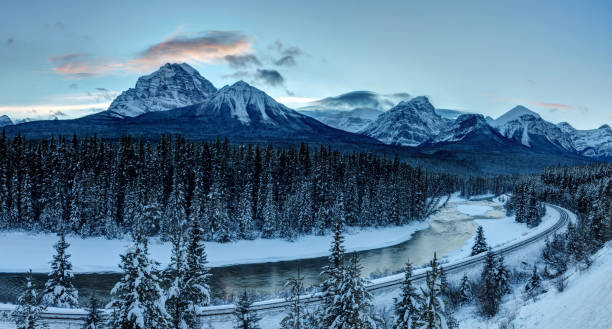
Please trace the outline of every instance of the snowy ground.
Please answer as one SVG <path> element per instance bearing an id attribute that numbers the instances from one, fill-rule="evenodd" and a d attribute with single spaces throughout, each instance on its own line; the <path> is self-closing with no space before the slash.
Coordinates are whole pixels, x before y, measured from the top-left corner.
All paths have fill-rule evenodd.
<path id="1" fill-rule="evenodd" d="M 318 257 L 327 255 L 331 236 L 303 236 L 293 242 L 277 239 L 259 239 L 250 241 L 246 240 L 223 244 L 214 242 L 206 244 L 209 263 L 211 267 L 251 263 L 259 263 Z M 34 272 L 48 272 L 50 261 L 54 252 L 53 245 L 58 240 L 55 234 L 35 234 L 27 232 L 1 232 L 0 237 L 0 272 L 24 272 L 31 268 Z M 72 236 L 66 238 L 71 245 L 69 249 L 75 273 L 98 272 L 118 272 L 119 256 L 131 242 L 127 239 L 119 240 L 108 240 L 104 238 L 83 238 Z M 345 241 L 346 251 L 357 251 L 391 246 L 409 240 L 413 233 L 428 227 L 427 222 L 417 222 L 397 227 L 359 229 L 349 228 Z M 150 247 L 151 256 L 163 265 L 168 264 L 170 245 L 153 240 Z"/>
<path id="2" fill-rule="evenodd" d="M 573 329 L 577 328 L 592 329 L 612 329 L 612 283 L 610 279 L 612 271 L 612 243 L 609 243 L 595 255 L 593 265 L 588 269 L 583 271 L 573 270 L 568 279 L 565 291 L 560 293 L 553 287 L 548 287 L 548 292 L 539 296 L 534 300 L 524 298 L 518 286 L 513 295 L 507 297 L 498 315 L 490 320 L 486 320 L 474 315 L 475 308 L 467 308 L 456 315 L 461 322 L 460 328 L 487 329 L 493 329 L 500 328 L 502 324 L 506 324 L 507 328 L 524 329 L 532 328 L 545 329 Z"/>

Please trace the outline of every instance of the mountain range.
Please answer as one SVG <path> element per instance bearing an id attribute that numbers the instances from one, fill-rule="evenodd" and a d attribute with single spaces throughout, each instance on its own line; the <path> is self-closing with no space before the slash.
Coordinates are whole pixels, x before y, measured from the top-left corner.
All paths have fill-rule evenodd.
<path id="1" fill-rule="evenodd" d="M 394 154 L 420 165 L 435 165 L 489 173 L 537 170 L 551 164 L 585 163 L 612 159 L 612 130 L 607 125 L 591 130 L 576 130 L 567 123 L 555 124 L 545 121 L 536 113 L 520 105 L 496 119 L 450 109 L 436 109 L 425 96 L 411 98 L 407 93 L 380 95 L 365 91 L 349 93 L 320 100 L 316 105 L 296 111 L 279 103 L 262 91 L 242 81 L 218 89 L 189 65 L 184 64 L 166 64 L 153 73 L 139 78 L 135 86 L 120 94 L 106 111 L 76 119 L 36 121 L 12 125 L 9 118 L 0 117 L 0 125 L 10 135 L 20 134 L 30 138 L 44 138 L 63 134 L 96 135 L 107 138 L 118 138 L 124 134 L 153 139 L 165 134 L 179 134 L 194 140 L 209 140 L 228 137 L 235 142 L 321 143 L 339 145 L 351 149 L 369 150 L 390 156 Z M 392 107 L 393 100 L 400 101 Z"/>

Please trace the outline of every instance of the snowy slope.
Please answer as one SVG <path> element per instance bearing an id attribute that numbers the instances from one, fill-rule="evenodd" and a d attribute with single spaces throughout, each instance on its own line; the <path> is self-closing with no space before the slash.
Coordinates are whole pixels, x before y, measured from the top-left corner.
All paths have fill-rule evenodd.
<path id="1" fill-rule="evenodd" d="M 488 125 L 484 117 L 479 114 L 465 114 L 460 116 L 450 125 L 444 130 L 427 142 L 427 144 L 451 143 L 455 143 L 463 140 L 469 136 L 477 135 L 493 140 L 500 140 L 501 136 L 495 132 L 493 128 Z"/>
<path id="2" fill-rule="evenodd" d="M 0 115 L 0 127 L 8 126 L 13 124 L 12 120 L 6 115 Z"/>
<path id="3" fill-rule="evenodd" d="M 448 126 L 449 121 L 436 113 L 434 108 L 426 97 L 422 96 L 413 98 L 409 101 L 403 101 L 388 111 L 378 116 L 378 118 L 363 129 L 360 133 L 377 139 L 387 144 L 414 146 L 419 145 L 435 136 Z"/>
<path id="4" fill-rule="evenodd" d="M 202 102 L 208 98 L 212 93 L 216 92 L 216 88 L 210 82 L 204 78 L 193 68 L 186 63 L 178 64 L 171 64 L 167 63 L 158 70 L 149 75 L 140 77 L 137 82 L 134 88 L 131 88 L 119 95 L 111 104 L 108 111 L 124 116 L 132 117 L 149 112 L 170 110 L 174 108 L 186 106 Z"/>
<path id="5" fill-rule="evenodd" d="M 612 303 L 612 281 L 609 276 L 612 271 L 612 244 L 608 243 L 605 247 L 596 254 L 594 264 L 586 271 L 573 271 L 569 277 L 565 291 L 560 294 L 554 287 L 550 287 L 548 292 L 540 296 L 535 300 L 525 300 L 517 290 L 514 295 L 508 297 L 502 306 L 499 314 L 490 320 L 486 320 L 467 312 L 459 315 L 460 329 L 475 328 L 488 328 L 492 329 L 501 328 L 500 323 L 510 323 L 504 328 L 527 329 L 535 328 L 542 329 L 574 329 L 578 328 L 591 329 L 612 329 L 612 312 L 610 312 Z"/>
<path id="6" fill-rule="evenodd" d="M 542 119 L 538 114 L 522 106 L 517 106 L 489 124 L 493 126 L 504 136 L 528 147 L 532 147 L 539 143 L 549 143 L 558 148 L 565 151 L 574 153 L 575 150 L 571 136 L 558 126 Z M 534 138 L 539 140 L 534 142 Z"/>
<path id="7" fill-rule="evenodd" d="M 601 159 L 612 159 L 612 128 L 608 125 L 603 125 L 597 129 L 587 130 L 575 130 L 572 126 L 565 122 L 563 122 L 557 125 L 562 131 L 569 135 L 572 140 L 575 150 L 585 156 Z"/>
<path id="8" fill-rule="evenodd" d="M 538 118 L 542 118 L 537 113 L 521 105 L 518 105 L 502 115 L 496 119 L 491 121 L 490 124 L 493 126 L 498 127 L 507 123 L 511 121 L 516 120 L 525 115 L 529 115 Z"/>

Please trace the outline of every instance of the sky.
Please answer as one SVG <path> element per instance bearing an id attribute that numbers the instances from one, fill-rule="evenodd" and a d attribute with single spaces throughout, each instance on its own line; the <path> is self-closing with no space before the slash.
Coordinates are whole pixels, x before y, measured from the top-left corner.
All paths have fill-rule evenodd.
<path id="1" fill-rule="evenodd" d="M 612 122 L 612 2 L 608 1 L 322 1 L 184 1 L 61 1 L 3 0 L 0 6 L 0 114 L 7 114 L 15 119 L 54 116 L 61 118 L 76 117 L 105 109 L 119 92 L 133 86 L 139 76 L 153 72 L 166 62 L 188 62 L 218 88 L 242 79 L 265 91 L 278 100 L 294 108 L 322 98 L 359 90 L 388 95 L 403 93 L 428 96 L 435 107 L 463 110 L 497 117 L 518 104 L 525 105 L 553 123 L 565 121 L 580 129 L 592 129 Z"/>

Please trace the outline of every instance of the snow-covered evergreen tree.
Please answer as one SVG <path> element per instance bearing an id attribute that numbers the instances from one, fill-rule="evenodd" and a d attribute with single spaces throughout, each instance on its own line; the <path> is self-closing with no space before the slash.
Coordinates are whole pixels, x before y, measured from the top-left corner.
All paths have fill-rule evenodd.
<path id="1" fill-rule="evenodd" d="M 208 282 L 211 276 L 207 267 L 207 257 L 204 242 L 204 233 L 198 219 L 193 219 L 191 225 L 187 239 L 186 266 L 185 278 L 187 290 L 186 298 L 188 299 L 191 308 L 202 307 L 208 305 L 211 297 L 210 288 Z"/>
<path id="2" fill-rule="evenodd" d="M 524 290 L 528 297 L 534 298 L 543 292 L 542 281 L 541 277 L 538 273 L 537 267 L 534 263 L 534 266 L 532 274 L 527 283 L 525 286 Z"/>
<path id="3" fill-rule="evenodd" d="M 281 329 L 305 329 L 305 316 L 301 299 L 300 298 L 304 291 L 304 286 L 303 282 L 304 278 L 300 274 L 300 270 L 298 266 L 297 276 L 291 278 L 285 283 L 285 287 L 289 289 L 289 295 L 285 300 L 290 303 L 287 307 L 287 313 L 281 321 Z"/>
<path id="4" fill-rule="evenodd" d="M 395 305 L 395 322 L 392 328 L 395 329 L 409 329 L 418 328 L 420 325 L 418 307 L 420 303 L 420 298 L 416 290 L 412 284 L 412 265 L 408 262 L 404 269 L 404 279 L 401 288 L 401 294 L 399 299 L 395 299 L 394 303 Z"/>
<path id="5" fill-rule="evenodd" d="M 343 275 L 340 279 L 334 299 L 334 305 L 340 312 L 336 313 L 330 326 L 329 329 L 345 329 L 349 328 L 364 329 L 372 329 L 376 328 L 376 323 L 372 316 L 372 297 L 365 287 L 367 283 L 361 276 L 361 268 L 357 253 L 353 253 L 349 266 L 343 271 Z"/>
<path id="6" fill-rule="evenodd" d="M 482 226 L 478 226 L 476 235 L 475 242 L 472 248 L 471 255 L 473 256 L 487 251 L 487 248 L 486 239 L 484 235 L 484 231 Z"/>
<path id="7" fill-rule="evenodd" d="M 473 296 L 470 282 L 468 277 L 465 273 L 463 277 L 460 284 L 458 301 L 460 305 L 462 305 L 467 304 L 471 302 Z"/>
<path id="8" fill-rule="evenodd" d="M 509 273 L 505 266 L 503 256 L 499 255 L 497 258 L 496 265 L 494 272 L 494 278 L 497 284 L 498 295 L 502 296 L 509 293 L 510 291 Z"/>
<path id="9" fill-rule="evenodd" d="M 93 294 L 90 298 L 89 303 L 87 307 L 88 314 L 84 325 L 82 329 L 100 329 L 104 328 L 104 325 L 101 310 L 100 312 L 100 307 L 98 299 Z"/>
<path id="10" fill-rule="evenodd" d="M 73 280 L 72 265 L 69 259 L 71 255 L 67 253 L 67 249 L 70 245 L 66 242 L 64 230 L 61 229 L 58 242 L 54 246 L 56 252 L 51 263 L 51 271 L 45 286 L 45 292 L 42 298 L 43 305 L 67 308 L 74 308 L 78 307 L 78 292 L 73 284 Z"/>
<path id="11" fill-rule="evenodd" d="M 483 314 L 490 317 L 495 315 L 497 313 L 501 300 L 502 295 L 500 293 L 496 275 L 498 263 L 494 253 L 489 249 L 485 258 L 485 262 L 481 276 L 481 289 L 479 297 Z"/>
<path id="12" fill-rule="evenodd" d="M 44 310 L 44 307 L 40 306 L 39 299 L 32 281 L 32 273 L 30 269 L 26 277 L 25 290 L 18 299 L 18 304 L 16 309 L 11 313 L 11 317 L 15 322 L 17 329 L 35 329 L 46 328 L 46 325 L 41 320 L 41 314 Z"/>
<path id="13" fill-rule="evenodd" d="M 165 305 L 166 297 L 160 286 L 160 280 L 157 275 L 157 264 L 149 258 L 148 247 L 146 238 L 137 232 L 134 237 L 134 244 L 128 248 L 125 254 L 121 255 L 121 262 L 120 267 L 123 271 L 123 276 L 111 291 L 111 301 L 108 307 L 113 309 L 113 314 L 109 320 L 108 327 L 116 329 L 167 329 L 171 324 L 171 318 L 166 309 Z"/>
<path id="14" fill-rule="evenodd" d="M 185 246 L 182 225 L 176 225 L 173 233 L 170 238 L 172 245 L 170 262 L 168 267 L 165 272 L 165 279 L 169 282 L 169 286 L 166 297 L 166 308 L 171 317 L 172 328 L 177 329 L 184 329 L 195 328 L 196 320 L 195 310 L 191 306 L 187 297 L 187 269 L 185 259 Z"/>
<path id="15" fill-rule="evenodd" d="M 325 328 L 330 328 L 336 318 L 340 316 L 343 311 L 338 303 L 337 296 L 340 283 L 344 275 L 345 270 L 344 265 L 345 250 L 343 245 L 344 239 L 342 232 L 343 224 L 340 218 L 335 221 L 334 230 L 334 239 L 332 242 L 328 259 L 328 265 L 324 266 L 322 273 L 324 280 L 321 286 L 321 293 L 323 298 L 322 321 Z"/>
<path id="16" fill-rule="evenodd" d="M 439 274 L 439 263 L 438 265 L 436 254 L 434 254 L 434 258 L 430 263 L 430 269 L 426 274 L 426 286 L 421 288 L 422 295 L 419 310 L 420 320 L 420 324 L 418 328 L 429 329 L 449 329 L 445 302 L 442 300 L 441 291 L 441 286 Z"/>
<path id="17" fill-rule="evenodd" d="M 234 328 L 237 329 L 258 329 L 260 328 L 259 324 L 260 318 L 258 317 L 256 311 L 251 310 L 251 302 L 249 297 L 246 291 L 240 297 L 236 305 L 234 312 L 235 317 L 236 321 Z"/>

